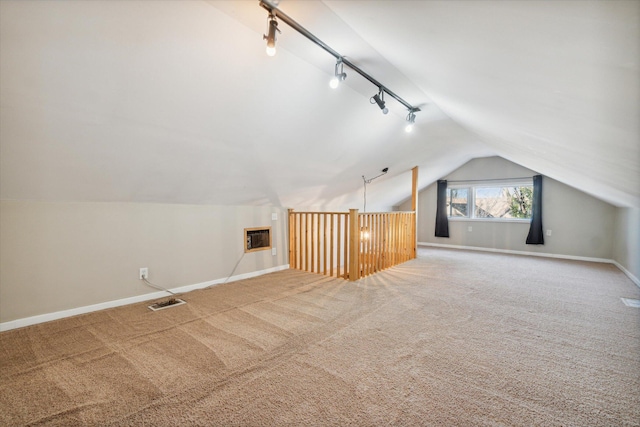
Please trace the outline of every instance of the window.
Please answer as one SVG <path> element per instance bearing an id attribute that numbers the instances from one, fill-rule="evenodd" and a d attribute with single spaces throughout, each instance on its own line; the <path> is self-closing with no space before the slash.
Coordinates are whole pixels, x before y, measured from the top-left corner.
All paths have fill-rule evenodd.
<path id="1" fill-rule="evenodd" d="M 453 218 L 505 220 L 530 220 L 532 211 L 533 189 L 531 181 L 523 182 L 507 182 L 498 184 L 490 183 L 479 183 L 472 185 L 461 185 L 455 184 L 447 188 L 447 212 L 449 218 Z"/>
<path id="2" fill-rule="evenodd" d="M 448 217 L 469 217 L 469 197 L 468 199 L 469 189 L 467 188 L 447 188 L 447 202 L 446 206 L 448 214 Z"/>

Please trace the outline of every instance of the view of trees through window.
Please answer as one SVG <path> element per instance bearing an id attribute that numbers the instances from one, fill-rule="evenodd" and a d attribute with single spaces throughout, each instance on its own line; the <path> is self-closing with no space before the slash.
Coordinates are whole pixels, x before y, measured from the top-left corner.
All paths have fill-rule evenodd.
<path id="1" fill-rule="evenodd" d="M 527 219 L 531 218 L 533 195 L 533 185 L 502 185 L 500 186 L 476 186 L 460 188 L 447 188 L 447 213 L 450 218 L 499 219 Z"/>

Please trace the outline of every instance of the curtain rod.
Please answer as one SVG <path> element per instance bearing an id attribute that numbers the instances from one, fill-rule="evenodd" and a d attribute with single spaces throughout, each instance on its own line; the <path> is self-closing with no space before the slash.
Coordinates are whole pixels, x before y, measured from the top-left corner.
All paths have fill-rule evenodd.
<path id="1" fill-rule="evenodd" d="M 387 88 L 374 78 L 354 64 L 349 60 L 341 55 L 294 20 L 279 9 L 278 7 L 267 0 L 260 0 L 260 6 L 272 13 L 279 19 L 320 47 L 333 56 L 337 60 L 341 60 L 344 65 L 346 65 L 366 79 L 371 83 L 379 88 L 379 90 L 385 92 L 412 112 L 422 111 L 418 107 L 414 107 L 392 91 Z"/>
<path id="2" fill-rule="evenodd" d="M 529 176 L 525 177 L 519 177 L 505 178 L 483 179 L 458 180 L 444 180 L 448 183 L 457 183 L 478 182 L 503 181 L 516 180 L 532 179 L 534 177 L 532 176 Z"/>

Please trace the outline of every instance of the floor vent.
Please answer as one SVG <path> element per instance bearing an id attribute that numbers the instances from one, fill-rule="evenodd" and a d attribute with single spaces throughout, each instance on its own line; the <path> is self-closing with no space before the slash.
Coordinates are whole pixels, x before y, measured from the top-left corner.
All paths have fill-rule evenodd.
<path id="1" fill-rule="evenodd" d="M 622 302 L 626 305 L 630 307 L 640 308 L 640 300 L 627 298 L 621 298 Z"/>
<path id="2" fill-rule="evenodd" d="M 170 299 L 165 301 L 159 302 L 152 304 L 147 307 L 153 311 L 157 311 L 177 306 L 187 303 L 184 300 L 173 298 Z"/>

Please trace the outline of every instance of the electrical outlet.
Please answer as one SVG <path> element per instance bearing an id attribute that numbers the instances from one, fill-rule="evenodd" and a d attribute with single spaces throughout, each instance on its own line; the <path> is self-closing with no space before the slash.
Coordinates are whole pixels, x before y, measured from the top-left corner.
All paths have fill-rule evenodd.
<path id="1" fill-rule="evenodd" d="M 278 217 L 277 213 L 272 213 L 272 218 L 271 216 L 272 221 L 277 221 Z"/>
<path id="2" fill-rule="evenodd" d="M 277 255 L 277 250 L 274 246 L 271 251 L 273 256 Z"/>
<path id="3" fill-rule="evenodd" d="M 553 230 L 550 229 L 546 230 L 546 234 L 547 236 L 551 236 L 552 235 L 552 231 Z"/>
<path id="4" fill-rule="evenodd" d="M 139 271 L 139 280 L 148 279 L 148 268 L 140 268 Z"/>
<path id="5" fill-rule="evenodd" d="M 472 232 L 472 226 L 468 226 L 468 232 Z"/>

